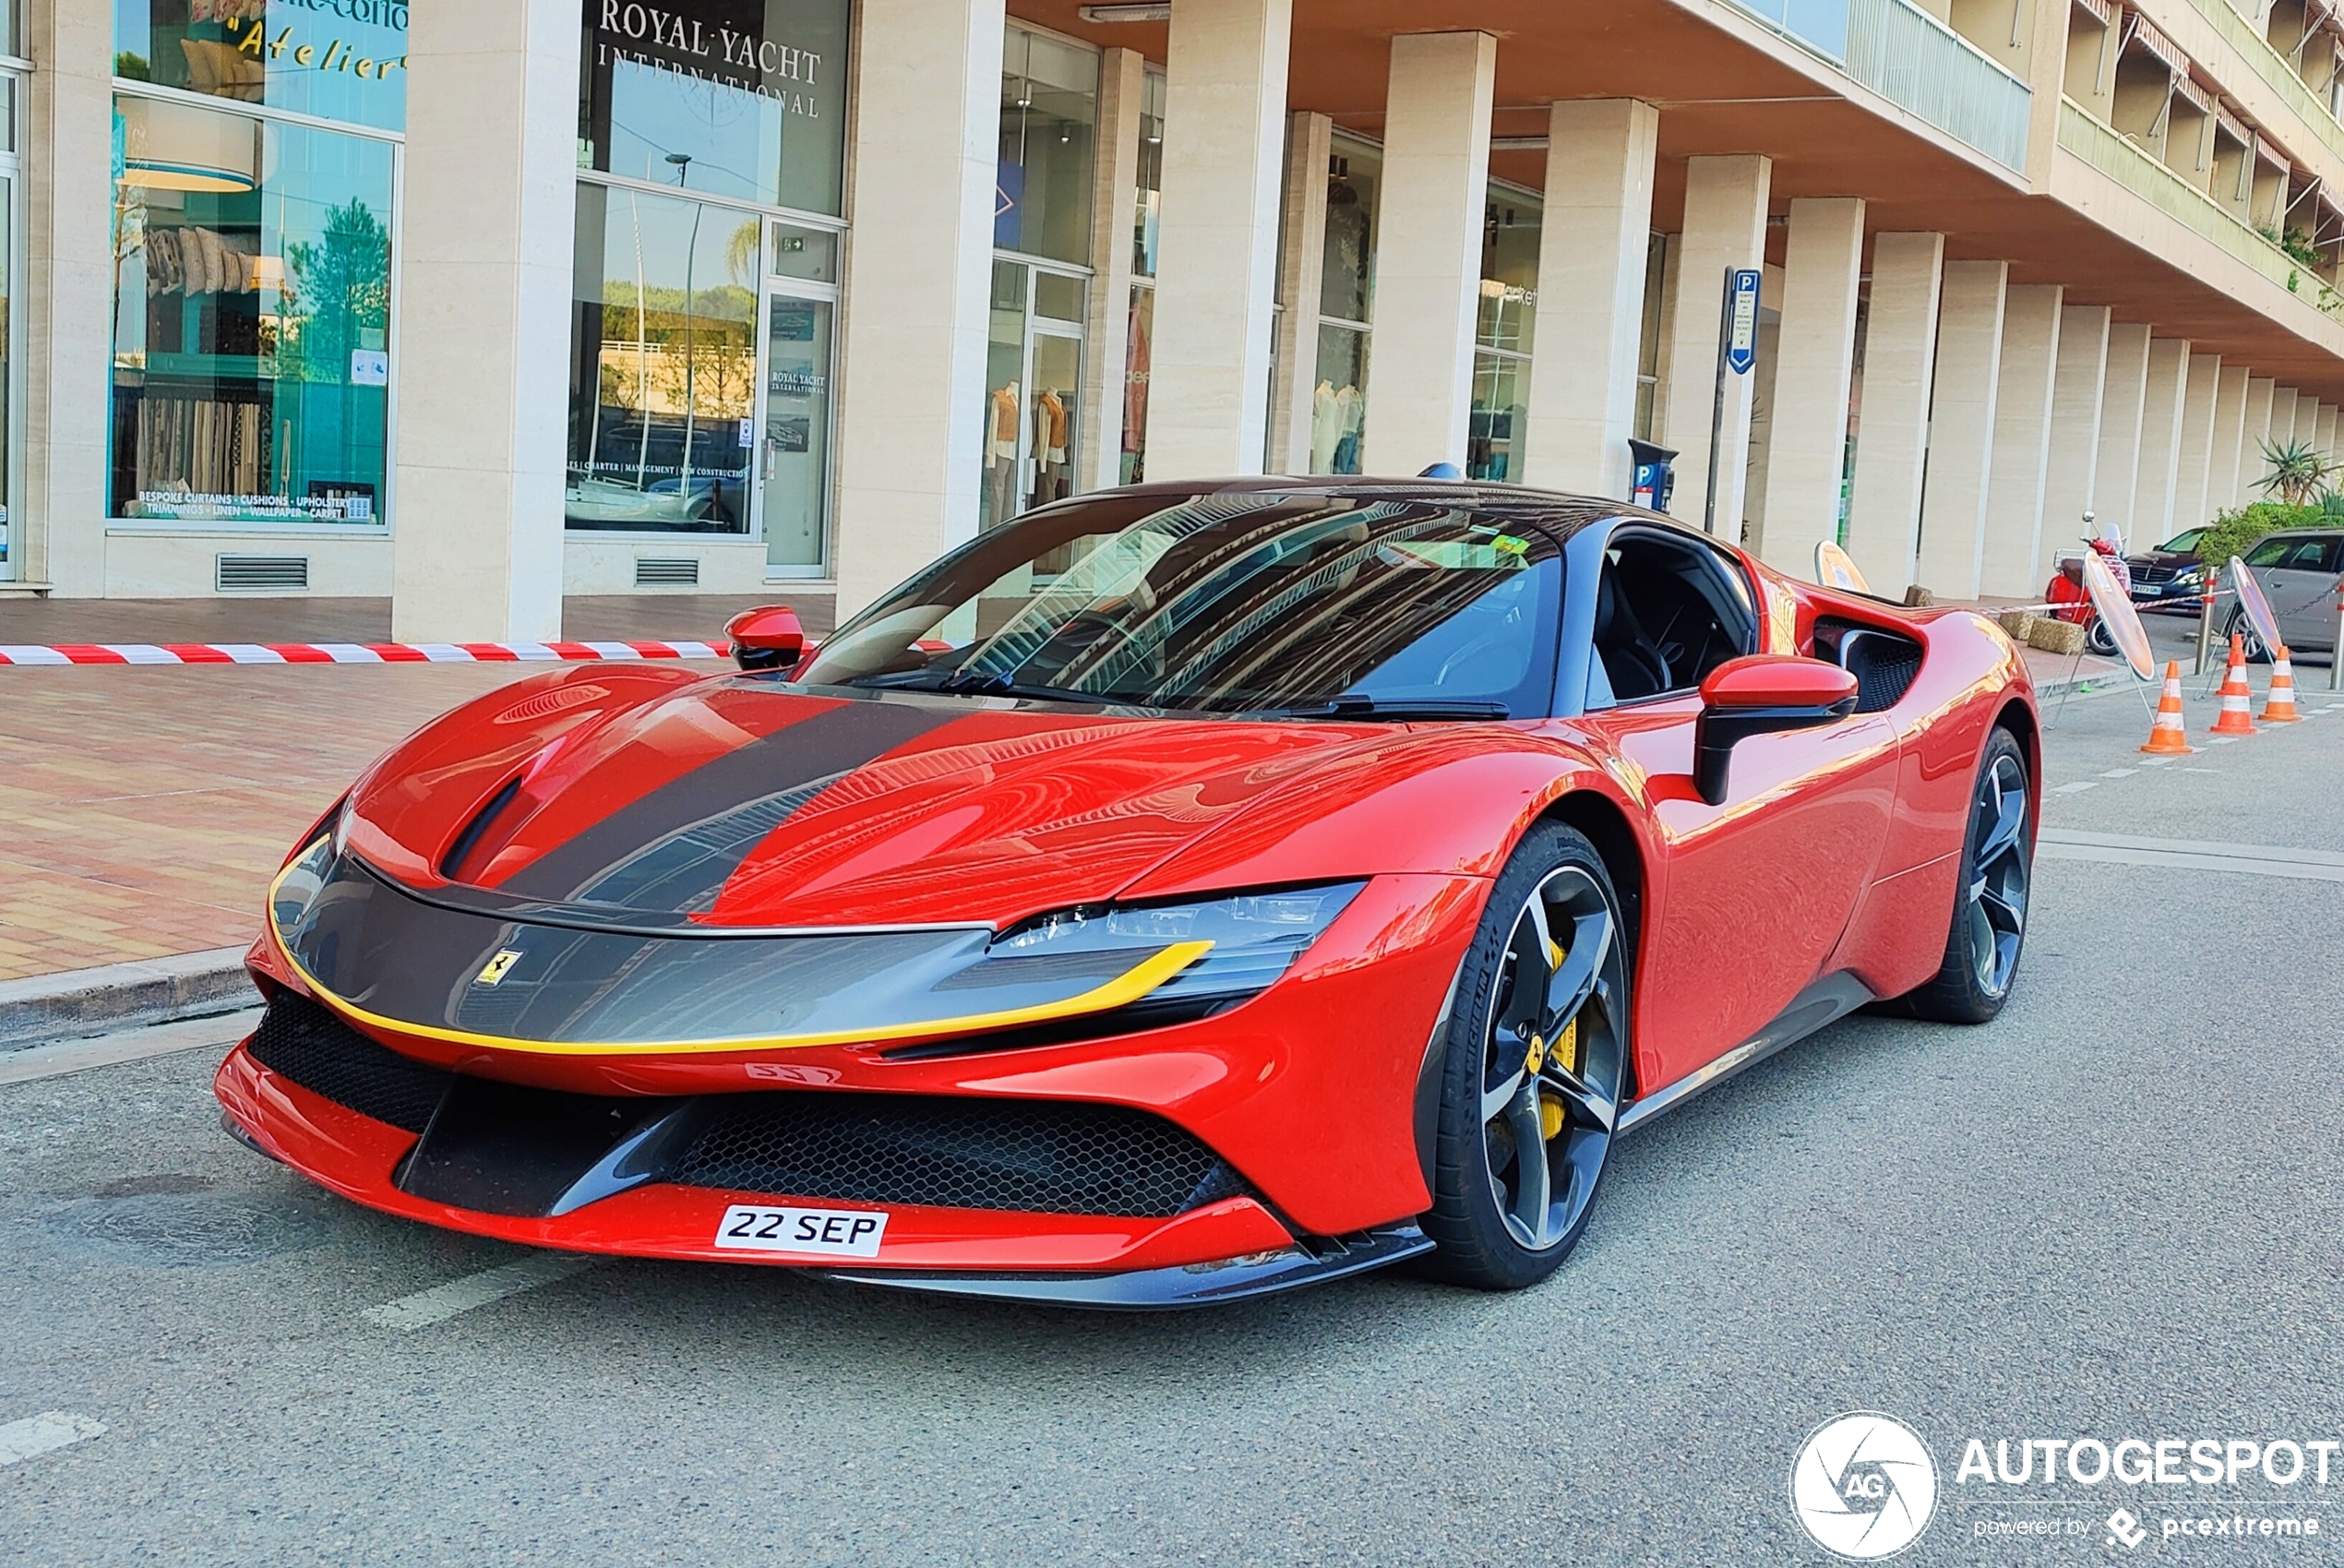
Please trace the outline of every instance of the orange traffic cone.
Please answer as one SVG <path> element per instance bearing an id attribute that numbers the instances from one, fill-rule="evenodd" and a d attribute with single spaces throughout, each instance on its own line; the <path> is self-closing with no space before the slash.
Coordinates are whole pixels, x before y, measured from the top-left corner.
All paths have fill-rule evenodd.
<path id="1" fill-rule="evenodd" d="M 2169 662 L 2149 739 L 2138 750 L 2152 755 L 2193 755 L 2195 749 L 2188 745 L 2185 738 L 2182 682 L 2177 662 Z"/>
<path id="2" fill-rule="evenodd" d="M 2262 723 L 2298 723 L 2302 716 L 2297 710 L 2289 649 L 2282 643 L 2275 652 L 2273 668 L 2266 706 L 2259 717 Z"/>
<path id="3" fill-rule="evenodd" d="M 2257 733 L 2251 718 L 2251 692 L 2245 677 L 2245 663 L 2242 637 L 2233 633 L 2225 677 L 2218 692 L 2220 710 L 2210 733 L 2222 736 L 2250 736 Z"/>

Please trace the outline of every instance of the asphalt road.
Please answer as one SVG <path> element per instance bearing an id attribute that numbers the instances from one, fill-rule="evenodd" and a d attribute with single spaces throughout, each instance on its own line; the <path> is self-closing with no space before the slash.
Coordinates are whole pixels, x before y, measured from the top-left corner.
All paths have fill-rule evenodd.
<path id="1" fill-rule="evenodd" d="M 221 1134 L 204 1049 L 0 1086 L 0 1560 L 23 1563 L 1458 1562 L 1820 1562 L 1787 1497 L 1792 1456 L 1811 1430 L 1841 1411 L 1882 1410 L 1913 1426 L 1936 1456 L 1936 1516 L 1904 1562 L 2325 1560 L 2344 1528 L 2343 1454 L 2333 1484 L 2015 1487 L 1955 1479 L 1967 1438 L 2344 1440 L 2342 967 L 2332 957 L 2344 887 L 2290 851 L 2343 852 L 2344 710 L 2157 768 L 2135 768 L 2147 712 L 2123 689 L 2052 706 L 2046 821 L 2051 832 L 2268 847 L 2254 872 L 2045 857 L 2018 995 L 1996 1025 L 1970 1030 L 1861 1017 L 1836 1025 L 1624 1140 L 1585 1244 L 1546 1287 L 1489 1298 L 1389 1275 L 1198 1315 L 1102 1317 L 850 1290 L 762 1269 L 615 1262 L 583 1268 L 379 1217 L 326 1197 Z M 2163 1538 L 2163 1521 L 2213 1511 L 2319 1517 L 2317 1538 Z M 2106 1519 L 2123 1503 L 2149 1531 L 2135 1554 L 2109 1543 Z M 1979 1533 L 2070 1519 L 2085 1533 L 2044 1538 Z"/>

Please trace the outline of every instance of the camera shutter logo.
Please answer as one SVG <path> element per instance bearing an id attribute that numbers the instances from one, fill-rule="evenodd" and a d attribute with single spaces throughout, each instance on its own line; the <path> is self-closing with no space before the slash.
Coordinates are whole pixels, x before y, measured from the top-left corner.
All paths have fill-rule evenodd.
<path id="1" fill-rule="evenodd" d="M 1884 1559 L 1904 1550 L 1921 1536 L 1933 1514 L 1939 1480 L 1933 1458 L 1919 1435 L 1896 1418 L 1873 1412 L 1855 1412 L 1833 1418 L 1810 1434 L 1797 1454 L 1789 1480 L 1793 1511 L 1812 1539 L 1836 1555 L 1856 1560 Z"/>

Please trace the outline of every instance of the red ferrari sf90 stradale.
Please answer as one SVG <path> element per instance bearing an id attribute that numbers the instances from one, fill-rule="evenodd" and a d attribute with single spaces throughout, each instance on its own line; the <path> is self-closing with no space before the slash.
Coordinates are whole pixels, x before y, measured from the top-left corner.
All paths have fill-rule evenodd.
<path id="1" fill-rule="evenodd" d="M 1465 484 L 1250 480 L 1125 489 L 1046 506 L 944 557 L 807 652 L 784 613 L 736 622 L 737 675 L 652 666 L 572 666 L 516 683 L 434 722 L 375 764 L 287 860 L 249 962 L 269 1007 L 216 1081 L 237 1136 L 351 1200 L 435 1225 L 567 1250 L 798 1265 L 867 1283 L 1115 1308 L 1188 1305 L 1288 1287 L 1408 1259 L 1453 1282 L 1501 1289 L 1542 1279 L 1580 1237 L 1617 1135 L 1859 1005 L 1892 999 L 1921 1017 L 1980 1023 L 2002 1006 L 2020 957 L 2035 825 L 2037 712 L 2023 664 L 1997 627 L 1967 610 L 1913 610 L 1790 581 L 1694 531 L 1607 502 Z"/>

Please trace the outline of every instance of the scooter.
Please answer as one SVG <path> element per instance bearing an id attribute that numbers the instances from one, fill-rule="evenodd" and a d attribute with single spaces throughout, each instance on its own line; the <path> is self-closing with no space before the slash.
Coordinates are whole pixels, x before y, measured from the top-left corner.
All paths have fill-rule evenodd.
<path id="1" fill-rule="evenodd" d="M 2115 657 L 2118 652 L 2114 638 L 2094 607 L 2084 581 L 2082 557 L 2062 557 L 2044 594 L 2057 619 L 2086 627 L 2086 651 L 2100 657 Z M 2084 536 L 2082 543 L 2100 554 L 2121 589 L 2130 595 L 2130 570 L 2123 553 L 2121 538 L 2111 539 L 2094 532 Z M 2085 518 L 2087 526 L 2093 520 L 2087 512 Z"/>

